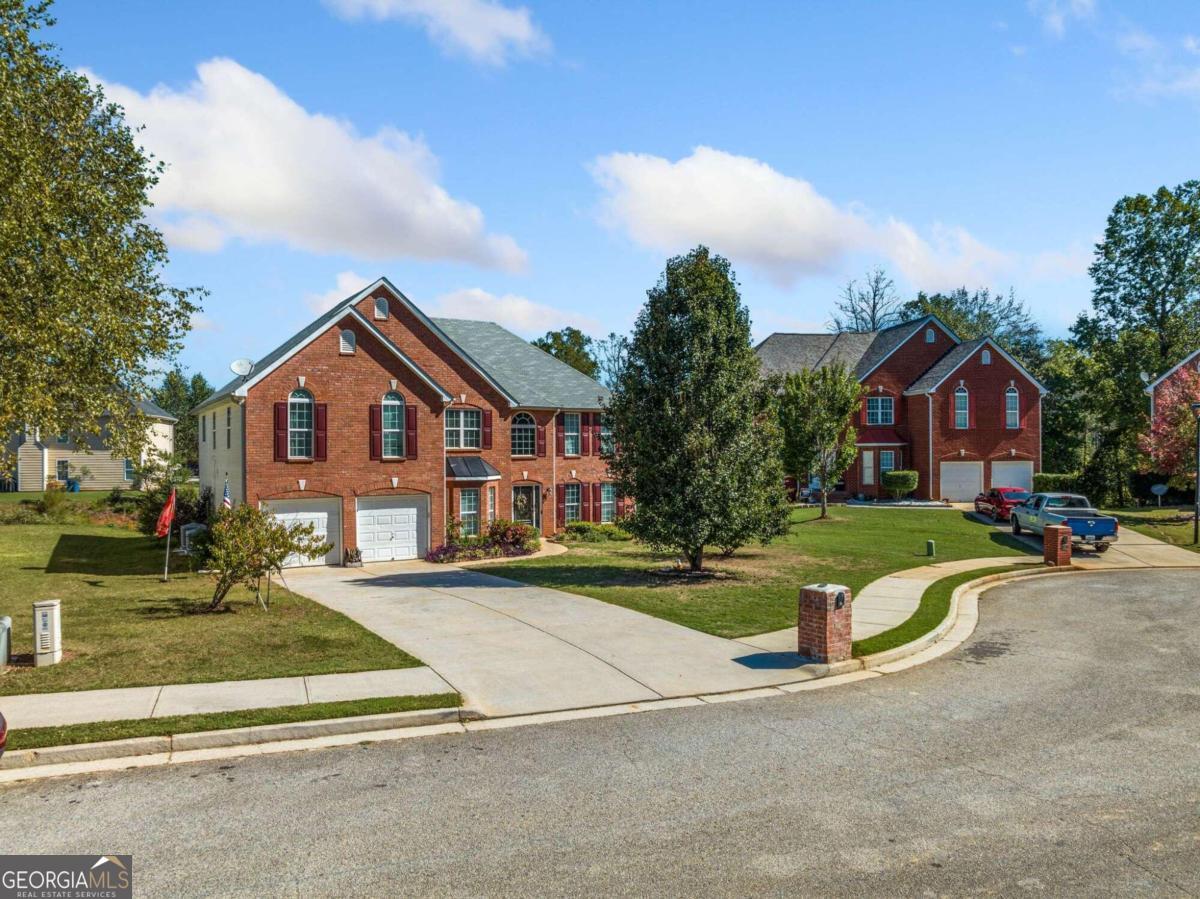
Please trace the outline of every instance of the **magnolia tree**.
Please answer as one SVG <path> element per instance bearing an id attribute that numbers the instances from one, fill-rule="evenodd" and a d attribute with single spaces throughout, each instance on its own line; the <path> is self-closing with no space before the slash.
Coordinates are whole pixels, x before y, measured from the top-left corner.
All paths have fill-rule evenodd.
<path id="1" fill-rule="evenodd" d="M 1184 487 L 1196 477 L 1196 417 L 1191 408 L 1192 403 L 1200 402 L 1200 371 L 1185 367 L 1160 387 L 1155 400 L 1155 414 L 1149 430 L 1139 437 L 1139 446 L 1149 459 L 1146 469 L 1171 476 L 1174 486 Z"/>
<path id="2" fill-rule="evenodd" d="M 818 478 L 822 518 L 827 517 L 828 489 L 853 463 L 856 453 L 854 419 L 860 408 L 863 390 L 855 375 L 839 362 L 816 370 L 805 370 L 787 375 L 784 381 L 779 403 L 783 440 L 783 459 L 786 470 L 799 484 L 814 475 Z"/>
<path id="3" fill-rule="evenodd" d="M 261 602 L 260 580 L 266 575 L 269 579 L 272 574 L 280 574 L 287 559 L 293 554 L 308 558 L 324 556 L 329 550 L 330 544 L 317 537 L 313 524 L 285 524 L 270 514 L 252 505 L 244 504 L 231 509 L 221 511 L 211 526 L 208 538 L 208 564 L 216 581 L 213 598 L 206 610 L 215 611 L 220 609 L 229 591 L 239 583 L 254 591 Z"/>

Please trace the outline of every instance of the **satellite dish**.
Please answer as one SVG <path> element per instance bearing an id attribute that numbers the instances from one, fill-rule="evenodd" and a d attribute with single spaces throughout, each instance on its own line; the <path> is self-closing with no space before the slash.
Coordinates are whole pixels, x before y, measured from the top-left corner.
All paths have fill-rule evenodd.
<path id="1" fill-rule="evenodd" d="M 230 365 L 230 369 L 235 375 L 244 378 L 250 375 L 254 368 L 254 364 L 252 360 L 243 358 L 234 360 Z"/>
<path id="2" fill-rule="evenodd" d="M 1151 381 L 1151 377 L 1148 373 L 1143 371 L 1139 376 L 1143 383 L 1148 385 Z"/>
<path id="3" fill-rule="evenodd" d="M 1169 488 L 1168 484 L 1156 484 L 1150 487 L 1151 492 L 1157 497 L 1161 497 L 1168 492 Z"/>

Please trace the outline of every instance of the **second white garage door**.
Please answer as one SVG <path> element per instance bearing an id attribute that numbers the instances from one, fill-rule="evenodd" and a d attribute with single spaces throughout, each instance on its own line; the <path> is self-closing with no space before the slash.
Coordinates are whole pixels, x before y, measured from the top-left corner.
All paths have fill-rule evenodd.
<path id="1" fill-rule="evenodd" d="M 971 502 L 982 491 L 983 481 L 983 462 L 942 462 L 940 470 L 940 493 L 942 498 L 955 502 Z"/>
<path id="2" fill-rule="evenodd" d="M 364 562 L 373 562 L 422 558 L 428 550 L 428 498 L 422 495 L 404 495 L 399 496 L 367 497 L 359 498 L 357 506 L 357 541 Z"/>
<path id="3" fill-rule="evenodd" d="M 313 525 L 316 536 L 331 543 L 331 550 L 323 557 L 308 558 L 292 554 L 284 564 L 288 567 L 309 566 L 326 564 L 335 565 L 341 563 L 341 527 L 340 518 L 341 500 L 337 498 L 293 499 L 268 501 L 263 504 L 264 509 L 271 512 L 278 519 L 290 525 L 300 523 Z"/>
<path id="4" fill-rule="evenodd" d="M 1033 461 L 994 461 L 991 466 L 991 488 L 1006 487 L 1019 488 L 1032 493 L 1033 475 Z"/>

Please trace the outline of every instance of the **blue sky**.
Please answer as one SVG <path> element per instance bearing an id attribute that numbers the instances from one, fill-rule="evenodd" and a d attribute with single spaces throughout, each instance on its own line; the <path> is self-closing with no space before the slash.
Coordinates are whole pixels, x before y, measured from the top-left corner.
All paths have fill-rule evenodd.
<path id="1" fill-rule="evenodd" d="M 212 291 L 180 360 L 220 382 L 234 357 L 259 357 L 314 316 L 314 310 L 384 273 L 429 312 L 499 320 L 527 337 L 570 322 L 595 335 L 627 330 L 667 256 L 703 241 L 733 260 L 759 338 L 775 330 L 823 330 L 841 284 L 881 263 L 904 294 L 967 285 L 1016 290 L 1052 334 L 1061 334 L 1090 298 L 1086 267 L 1112 204 L 1122 195 L 1194 178 L 1200 98 L 1200 13 L 1193 3 L 1118 4 L 1104 0 L 879 3 L 515 2 L 511 0 L 205 0 L 58 0 L 53 35 L 66 63 L 98 78 L 144 130 L 142 142 L 170 166 L 155 196 L 154 216 L 172 245 L 171 280 Z"/>

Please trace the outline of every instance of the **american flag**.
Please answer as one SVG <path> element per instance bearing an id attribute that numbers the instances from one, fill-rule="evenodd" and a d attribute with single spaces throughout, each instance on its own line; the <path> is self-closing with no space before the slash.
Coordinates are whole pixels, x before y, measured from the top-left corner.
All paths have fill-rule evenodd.
<path id="1" fill-rule="evenodd" d="M 225 479 L 222 503 L 223 508 L 228 509 L 232 509 L 232 503 L 228 480 L 229 479 Z"/>

